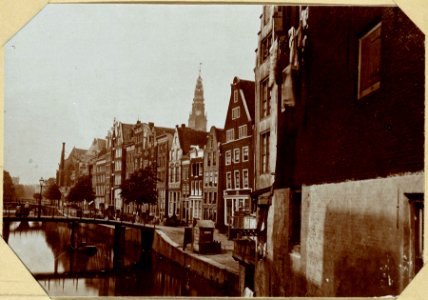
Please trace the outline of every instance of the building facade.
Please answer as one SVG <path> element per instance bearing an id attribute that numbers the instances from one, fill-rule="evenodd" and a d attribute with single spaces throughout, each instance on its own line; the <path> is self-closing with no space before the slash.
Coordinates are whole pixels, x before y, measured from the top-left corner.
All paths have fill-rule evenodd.
<path id="1" fill-rule="evenodd" d="M 219 178 L 222 170 L 220 160 L 221 159 L 220 146 L 224 139 L 224 130 L 212 126 L 208 134 L 207 142 L 204 149 L 204 163 L 203 167 L 204 171 L 203 192 L 204 193 L 202 206 L 203 214 L 203 219 L 214 221 L 217 225 L 221 224 L 219 222 L 223 217 L 223 205 L 222 201 L 223 197 Z"/>
<path id="2" fill-rule="evenodd" d="M 124 203 L 123 199 L 121 195 L 121 185 L 126 179 L 126 167 L 127 167 L 126 163 L 127 145 L 130 145 L 132 142 L 132 134 L 133 124 L 127 124 L 114 120 L 114 122 L 111 131 L 111 147 L 110 151 L 111 155 L 112 174 L 111 183 L 111 195 L 112 199 L 111 202 L 115 211 L 124 211 Z"/>
<path id="3" fill-rule="evenodd" d="M 204 162 L 204 149 L 197 145 L 193 146 L 189 152 L 190 174 L 189 178 L 190 190 L 190 194 L 187 199 L 187 212 L 186 221 L 191 222 L 195 220 L 201 220 L 203 217 L 203 211 L 202 207 L 203 201 L 203 190 L 204 168 L 203 170 Z"/>
<path id="4" fill-rule="evenodd" d="M 193 145 L 201 148 L 205 145 L 207 137 L 207 133 L 203 131 L 197 131 L 187 127 L 183 123 L 181 126 L 177 126 L 174 134 L 170 152 L 169 169 L 169 178 L 168 187 L 169 191 L 168 214 L 169 217 L 175 216 L 184 221 L 186 216 L 183 198 L 183 190 L 188 191 L 190 196 L 190 189 L 188 189 L 190 182 L 187 178 L 189 176 L 190 166 L 190 158 L 189 153 Z M 185 174 L 182 174 L 184 168 L 186 169 Z M 183 183 L 183 175 L 185 175 L 184 180 L 184 186 Z"/>
<path id="5" fill-rule="evenodd" d="M 224 207 L 222 224 L 230 227 L 239 228 L 252 227 L 250 219 L 255 220 L 255 216 L 250 217 L 254 212 L 251 198 L 250 196 L 253 189 L 253 165 L 252 161 L 253 149 L 253 137 L 254 103 L 254 82 L 240 79 L 235 77 L 231 86 L 231 91 L 224 129 L 225 133 L 225 140 L 221 147 L 222 158 L 221 162 L 222 166 L 222 186 Z"/>
<path id="6" fill-rule="evenodd" d="M 158 200 L 159 214 L 160 220 L 167 216 L 168 208 L 168 198 L 169 194 L 168 190 L 169 168 L 169 155 L 171 147 L 173 136 L 174 130 L 166 132 L 162 133 L 156 135 L 156 167 L 158 182 L 157 181 Z"/>
<path id="7" fill-rule="evenodd" d="M 422 223 L 424 211 L 423 133 L 424 121 L 424 36 L 399 8 L 266 6 L 263 11 L 256 69 L 256 119 L 256 153 L 256 190 L 254 196 L 258 204 L 258 232 L 254 266 L 254 290 L 258 296 L 371 296 L 396 295 L 403 290 L 423 264 Z M 264 126 L 264 83 L 267 79 L 270 104 L 269 126 Z M 270 143 L 269 158 L 265 159 L 265 146 Z M 269 173 L 263 173 L 265 162 L 269 162 Z M 264 130 L 269 130 L 270 138 L 264 139 Z"/>

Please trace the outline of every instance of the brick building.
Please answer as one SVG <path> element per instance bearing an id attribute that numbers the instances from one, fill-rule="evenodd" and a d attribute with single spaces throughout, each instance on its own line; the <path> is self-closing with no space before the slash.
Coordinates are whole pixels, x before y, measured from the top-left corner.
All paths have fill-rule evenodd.
<path id="1" fill-rule="evenodd" d="M 127 124 L 114 120 L 113 125 L 111 131 L 111 135 L 109 135 L 111 139 L 108 143 L 111 147 L 110 149 L 111 157 L 111 173 L 112 175 L 110 179 L 111 184 L 110 185 L 111 192 L 110 196 L 112 197 L 111 204 L 115 210 L 123 210 L 124 201 L 121 196 L 121 189 L 120 187 L 122 183 L 126 178 L 126 160 L 127 148 L 132 142 L 132 136 L 133 124 Z"/>
<path id="2" fill-rule="evenodd" d="M 171 217 L 175 214 L 180 220 L 185 220 L 185 212 L 184 201 L 190 193 L 189 170 L 190 172 L 190 158 L 189 153 L 193 146 L 197 146 L 202 149 L 205 144 L 207 137 L 207 133 L 203 131 L 197 131 L 187 127 L 183 124 L 180 126 L 177 125 L 173 138 L 170 152 L 169 167 L 169 177 L 168 188 L 169 192 L 168 201 L 168 216 Z"/>
<path id="3" fill-rule="evenodd" d="M 238 215 L 248 216 L 253 213 L 253 208 L 250 195 L 253 188 L 253 131 L 254 109 L 254 82 L 240 79 L 235 77 L 231 86 L 231 94 L 224 127 L 225 139 L 221 146 L 222 160 L 221 158 L 222 170 L 221 179 L 223 195 L 223 219 L 217 223 L 221 226 L 244 227 L 244 224 L 239 224 Z"/>
<path id="4" fill-rule="evenodd" d="M 400 294 L 423 264 L 423 252 L 424 176 L 424 36 L 398 7 L 331 7 L 265 6 L 262 15 L 256 70 L 256 116 L 265 116 L 264 84 L 267 80 L 267 98 L 270 103 L 270 137 L 264 143 L 264 118 L 256 119 L 256 153 L 256 191 L 253 195 L 258 203 L 258 230 L 256 259 L 252 260 L 254 267 L 254 290 L 258 296 L 379 296 Z M 262 176 L 266 160 L 269 167 L 268 175 Z M 269 159 L 265 160 L 265 149 L 269 149 Z M 276 135 L 271 134 L 274 127 Z"/>
<path id="5" fill-rule="evenodd" d="M 204 194 L 202 207 L 203 211 L 203 219 L 214 220 L 218 225 L 220 220 L 222 220 L 223 216 L 223 200 L 221 186 L 219 180 L 219 176 L 222 170 L 220 161 L 221 157 L 220 146 L 224 139 L 224 130 L 212 126 L 208 134 L 207 142 L 204 148 L 204 163 L 203 167 L 204 173 L 204 181 L 203 190 Z"/>
<path id="6" fill-rule="evenodd" d="M 158 183 L 157 182 L 158 200 L 159 216 L 161 220 L 167 215 L 168 209 L 168 198 L 169 194 L 168 189 L 169 167 L 169 155 L 171 147 L 174 131 L 172 128 L 171 130 L 167 130 L 163 133 L 156 134 L 156 160 Z"/>

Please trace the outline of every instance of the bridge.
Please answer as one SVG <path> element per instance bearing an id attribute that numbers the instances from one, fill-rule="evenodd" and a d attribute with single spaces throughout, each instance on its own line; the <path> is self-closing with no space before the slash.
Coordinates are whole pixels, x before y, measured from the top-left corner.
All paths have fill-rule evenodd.
<path id="1" fill-rule="evenodd" d="M 156 225 L 138 223 L 104 218 L 96 218 L 80 217 L 65 215 L 60 215 L 61 212 L 57 209 L 54 214 L 44 215 L 39 216 L 31 214 L 27 216 L 16 216 L 15 213 L 6 213 L 3 217 L 3 238 L 7 243 L 10 233 L 10 224 L 13 222 L 42 222 L 65 223 L 70 224 L 70 246 L 76 248 L 78 243 L 78 230 L 79 224 L 88 224 L 107 225 L 114 228 L 114 256 L 113 261 L 114 267 L 118 267 L 122 264 L 124 252 L 123 250 L 124 240 L 124 233 L 126 228 L 132 228 L 139 229 L 141 237 L 141 247 L 140 251 L 142 260 L 151 251 Z M 68 276 L 65 273 L 64 276 Z"/>
<path id="2" fill-rule="evenodd" d="M 157 225 L 139 223 L 112 219 L 91 218 L 85 217 L 63 216 L 39 216 L 41 217 L 34 216 L 20 217 L 8 215 L 3 216 L 3 223 L 18 222 L 24 221 L 31 222 L 45 222 L 68 223 L 72 223 L 72 222 L 88 224 L 100 224 L 105 225 L 118 226 L 118 225 L 127 227 L 136 228 L 155 229 Z"/>

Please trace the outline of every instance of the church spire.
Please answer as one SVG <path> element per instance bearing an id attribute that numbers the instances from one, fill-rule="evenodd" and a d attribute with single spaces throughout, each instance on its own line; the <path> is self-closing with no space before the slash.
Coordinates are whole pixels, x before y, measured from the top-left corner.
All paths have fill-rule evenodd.
<path id="1" fill-rule="evenodd" d="M 191 129 L 206 131 L 207 119 L 205 113 L 203 86 L 201 74 L 201 70 L 202 62 L 199 65 L 199 72 L 198 77 L 196 81 L 196 85 L 194 95 L 192 106 L 192 111 L 189 116 L 188 125 Z"/>

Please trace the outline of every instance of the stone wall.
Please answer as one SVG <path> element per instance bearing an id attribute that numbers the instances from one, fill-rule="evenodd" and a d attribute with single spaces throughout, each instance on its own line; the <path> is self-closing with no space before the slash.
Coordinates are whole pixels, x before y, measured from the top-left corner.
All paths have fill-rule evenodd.
<path id="1" fill-rule="evenodd" d="M 301 267 L 307 281 L 307 295 L 322 296 L 371 296 L 394 295 L 399 294 L 412 278 L 410 261 L 411 253 L 409 221 L 410 215 L 408 200 L 404 193 L 424 193 L 424 177 L 423 173 L 411 174 L 377 179 L 308 186 L 303 188 L 302 211 L 302 224 Z"/>
<path id="2" fill-rule="evenodd" d="M 156 230 L 154 236 L 152 249 L 159 254 L 164 256 L 176 262 L 181 266 L 190 270 L 191 271 L 204 278 L 212 281 L 221 286 L 226 287 L 231 291 L 231 294 L 235 294 L 239 295 L 239 275 L 232 272 L 222 265 L 203 256 L 199 256 L 193 253 L 178 249 L 179 245 L 173 241 L 166 235 L 162 231 Z"/>

